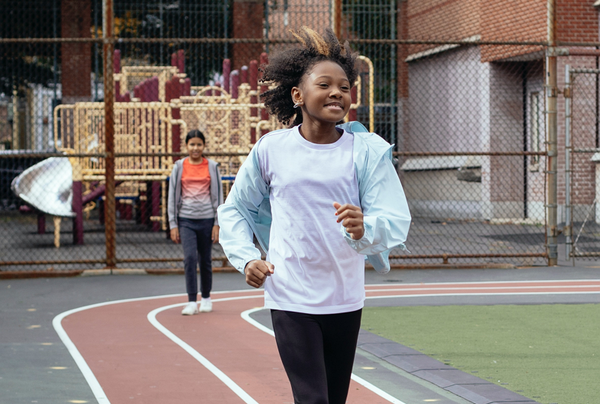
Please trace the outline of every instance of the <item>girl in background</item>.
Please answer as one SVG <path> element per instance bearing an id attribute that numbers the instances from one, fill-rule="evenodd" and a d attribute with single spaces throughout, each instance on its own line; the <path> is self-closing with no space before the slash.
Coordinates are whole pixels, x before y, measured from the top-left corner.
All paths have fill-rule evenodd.
<path id="1" fill-rule="evenodd" d="M 347 44 L 341 45 L 330 29 L 324 37 L 306 27 L 296 36 L 303 45 L 271 57 L 269 65 L 263 67 L 263 81 L 276 86 L 261 95 L 268 110 L 286 125 L 293 119 L 292 128 L 271 132 L 261 137 L 240 169 L 227 200 L 219 209 L 220 241 L 229 260 L 246 278 L 246 282 L 253 287 L 265 286 L 265 307 L 270 309 L 277 347 L 292 388 L 295 404 L 341 404 L 346 402 L 365 297 L 364 283 L 365 255 L 378 271 L 389 271 L 388 255 L 392 248 L 404 245 L 411 219 L 404 193 L 392 161 L 392 147 L 376 134 L 369 133 L 358 123 L 346 125 L 346 130 L 336 125 L 344 119 L 352 103 L 350 92 L 357 78 L 356 57 Z M 268 254 L 265 261 L 253 241 L 254 236 Z"/>
<path id="2" fill-rule="evenodd" d="M 170 179 L 168 199 L 168 213 L 170 229 L 170 236 L 173 242 L 183 244 L 186 289 L 188 296 L 188 303 L 182 310 L 182 315 L 192 315 L 201 312 L 212 312 L 212 303 L 210 299 L 210 294 L 212 287 L 212 263 L 211 258 L 212 244 L 219 242 L 219 228 L 217 216 L 217 208 L 223 201 L 222 183 L 217 163 L 204 157 L 205 138 L 202 132 L 198 130 L 191 130 L 186 137 L 186 146 L 189 156 L 175 162 Z M 199 309 L 197 303 L 198 287 L 197 272 L 198 260 L 200 264 L 200 280 L 201 300 Z"/>

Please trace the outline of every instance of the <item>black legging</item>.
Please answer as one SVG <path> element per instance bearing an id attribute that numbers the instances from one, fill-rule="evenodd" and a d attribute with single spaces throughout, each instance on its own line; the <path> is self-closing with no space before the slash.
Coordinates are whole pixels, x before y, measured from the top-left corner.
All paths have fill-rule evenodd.
<path id="1" fill-rule="evenodd" d="M 362 310 L 339 314 L 317 315 L 307 314 L 277 310 L 271 310 L 272 321 L 276 340 L 281 359 L 291 384 L 294 397 L 295 404 L 344 404 L 348 393 L 361 319 Z"/>
<path id="2" fill-rule="evenodd" d="M 212 244 L 211 236 L 214 223 L 214 219 L 195 219 L 179 218 L 179 231 L 184 253 L 184 265 L 186 285 L 186 289 L 189 301 L 196 301 L 198 292 L 198 276 L 197 274 L 198 262 L 200 262 L 200 283 L 201 295 L 204 299 L 210 297 L 210 293 L 212 288 L 212 260 L 211 256 Z"/>

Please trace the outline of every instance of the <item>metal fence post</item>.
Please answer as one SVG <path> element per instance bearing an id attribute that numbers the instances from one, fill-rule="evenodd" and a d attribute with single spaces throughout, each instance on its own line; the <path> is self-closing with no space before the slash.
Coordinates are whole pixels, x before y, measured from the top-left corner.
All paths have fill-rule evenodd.
<path id="1" fill-rule="evenodd" d="M 115 192 L 114 127 L 114 98 L 113 65 L 114 44 L 113 39 L 113 0 L 104 0 L 104 23 L 103 32 L 104 40 L 103 47 L 104 69 L 104 108 L 105 130 L 105 150 L 106 154 L 105 167 L 105 181 L 106 185 L 105 196 L 105 226 L 106 248 L 106 264 L 107 268 L 116 268 L 116 209 Z"/>
<path id="2" fill-rule="evenodd" d="M 570 66 L 566 64 L 565 73 L 565 225 L 563 230 L 565 237 L 565 256 L 568 260 L 571 256 L 572 250 L 572 217 L 571 194 L 571 177 L 572 173 L 571 160 L 572 145 L 571 144 L 571 122 L 572 114 L 571 109 L 572 95 Z"/>
<path id="3" fill-rule="evenodd" d="M 332 0 L 331 3 L 332 12 L 331 13 L 331 27 L 337 37 L 340 38 L 341 34 L 341 29 L 342 7 L 342 0 Z"/>
<path id="4" fill-rule="evenodd" d="M 547 217 L 547 243 L 548 265 L 553 266 L 557 265 L 557 194 L 557 98 L 558 94 L 557 81 L 557 58 L 556 54 L 555 5 L 556 0 L 548 0 L 548 36 L 549 48 L 547 49 L 546 66 L 546 102 L 547 140 L 547 199 L 546 203 Z"/>

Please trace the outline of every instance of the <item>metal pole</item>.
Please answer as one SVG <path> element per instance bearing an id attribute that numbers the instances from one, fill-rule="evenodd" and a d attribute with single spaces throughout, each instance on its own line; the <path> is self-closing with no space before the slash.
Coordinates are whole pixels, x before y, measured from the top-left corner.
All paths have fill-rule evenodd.
<path id="1" fill-rule="evenodd" d="M 342 4 L 342 0 L 332 0 L 332 29 L 337 37 L 340 38 L 341 32 L 341 26 Z"/>
<path id="2" fill-rule="evenodd" d="M 164 24 L 163 17 L 163 5 L 162 0 L 159 0 L 159 11 L 160 27 L 159 31 L 161 40 L 163 37 L 163 28 Z M 160 51 L 159 58 L 160 62 L 158 63 L 164 63 L 163 54 L 163 48 L 164 44 L 162 41 L 159 46 L 160 46 Z"/>
<path id="3" fill-rule="evenodd" d="M 18 106 L 19 102 L 17 86 L 16 81 L 13 84 L 12 104 L 13 112 L 13 119 L 12 142 L 11 149 L 16 150 L 20 148 L 20 132 L 19 128 L 20 126 L 20 122 L 18 112 Z"/>
<path id="4" fill-rule="evenodd" d="M 265 0 L 264 8 L 265 20 L 265 41 L 266 39 L 265 47 L 265 51 L 268 55 L 269 51 L 269 33 L 270 29 L 269 18 L 269 4 L 268 0 Z"/>
<path id="5" fill-rule="evenodd" d="M 51 107 L 53 112 L 58 103 L 58 95 L 57 91 L 58 81 L 58 44 L 54 42 L 53 51 L 53 94 L 52 105 Z M 53 3 L 53 35 L 56 39 L 58 37 L 57 26 L 58 1 L 56 0 Z M 55 135 L 54 128 L 57 127 L 54 123 L 51 128 L 52 132 L 52 136 L 55 140 L 59 138 Z M 55 150 L 57 149 L 57 145 L 58 144 L 54 143 L 53 148 Z"/>
<path id="6" fill-rule="evenodd" d="M 105 151 L 106 155 L 105 164 L 105 180 L 106 184 L 105 199 L 105 220 L 106 254 L 106 264 L 107 268 L 116 268 L 116 213 L 115 190 L 114 125 L 114 101 L 113 62 L 114 58 L 113 27 L 113 0 L 103 0 L 104 21 L 103 30 L 104 41 L 103 45 L 104 77 L 104 102 L 105 124 Z"/>
<path id="7" fill-rule="evenodd" d="M 555 4 L 556 0 L 548 0 L 548 37 L 549 47 L 547 51 L 546 64 L 546 97 L 547 145 L 547 202 L 546 206 L 547 212 L 547 243 L 548 265 L 553 266 L 557 265 L 557 237 L 558 233 L 557 224 L 558 211 L 557 206 L 557 109 L 557 97 L 558 93 L 557 82 L 557 59 L 556 55 Z"/>
<path id="8" fill-rule="evenodd" d="M 363 60 L 368 66 L 368 73 L 369 81 L 368 85 L 369 93 L 368 91 L 369 119 L 369 131 L 374 133 L 374 67 L 372 61 L 365 56 L 361 55 L 357 59 Z"/>
<path id="9" fill-rule="evenodd" d="M 98 102 L 99 96 L 98 98 L 99 71 L 98 44 L 97 41 L 94 45 L 94 102 Z M 98 38 L 98 1 L 94 0 L 94 38 Z"/>
<path id="10" fill-rule="evenodd" d="M 572 100 L 571 93 L 572 89 L 571 84 L 571 77 L 570 66 L 566 64 L 565 75 L 565 224 L 563 232 L 565 236 L 566 258 L 570 258 L 572 251 L 572 216 L 571 193 L 571 177 L 572 173 L 571 160 L 572 147 L 571 140 L 571 131 L 572 115 L 571 106 Z"/>
<path id="11" fill-rule="evenodd" d="M 58 56 L 58 44 L 54 42 L 53 53 L 54 58 L 53 63 L 53 100 L 54 102 L 52 106 L 54 108 L 57 104 L 57 96 L 58 68 L 57 64 Z M 54 4 L 53 9 L 53 34 L 54 38 L 58 38 L 57 25 L 57 20 L 58 4 L 57 6 L 58 1 L 55 0 L 53 4 Z"/>
<path id="12" fill-rule="evenodd" d="M 397 62 L 396 57 L 396 45 L 391 45 L 390 49 L 391 57 L 390 59 L 391 63 L 391 85 L 392 91 L 390 95 L 391 112 L 390 115 L 390 143 L 394 145 L 394 149 L 397 149 L 396 140 L 397 136 L 396 127 L 396 118 L 398 114 L 396 108 L 397 87 L 396 66 Z M 396 30 L 397 2 L 390 2 L 390 17 L 391 39 L 396 40 Z"/>
<path id="13" fill-rule="evenodd" d="M 527 103 L 528 99 L 527 94 L 527 86 L 528 68 L 525 66 L 522 71 L 522 84 L 523 116 L 523 150 L 524 152 L 528 151 L 528 140 L 529 136 L 528 129 L 528 112 Z M 523 156 L 523 217 L 528 219 L 528 190 L 529 186 L 528 181 L 528 156 Z"/>
<path id="14" fill-rule="evenodd" d="M 224 16 L 224 34 L 223 38 L 228 38 L 229 34 L 228 29 L 229 31 L 228 22 L 229 18 L 228 7 L 228 2 L 224 0 L 223 4 Z M 229 44 L 228 43 L 224 43 L 224 59 L 228 59 L 228 48 Z M 268 1 L 265 1 L 266 5 L 267 7 L 268 5 Z"/>

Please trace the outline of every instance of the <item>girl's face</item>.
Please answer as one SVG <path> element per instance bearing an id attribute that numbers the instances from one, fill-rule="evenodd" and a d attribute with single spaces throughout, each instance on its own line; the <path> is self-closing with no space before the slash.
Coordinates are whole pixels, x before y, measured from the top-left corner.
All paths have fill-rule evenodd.
<path id="1" fill-rule="evenodd" d="M 189 155 L 192 160 L 199 160 L 202 158 L 202 154 L 205 146 L 203 140 L 197 137 L 193 137 L 188 141 L 186 145 Z"/>
<path id="2" fill-rule="evenodd" d="M 304 76 L 299 86 L 292 89 L 292 98 L 295 103 L 300 103 L 303 115 L 303 123 L 310 120 L 334 124 L 340 121 L 345 117 L 349 110 L 351 105 L 351 86 L 346 74 L 340 65 L 331 61 L 323 61 L 314 65 L 310 71 Z"/>

